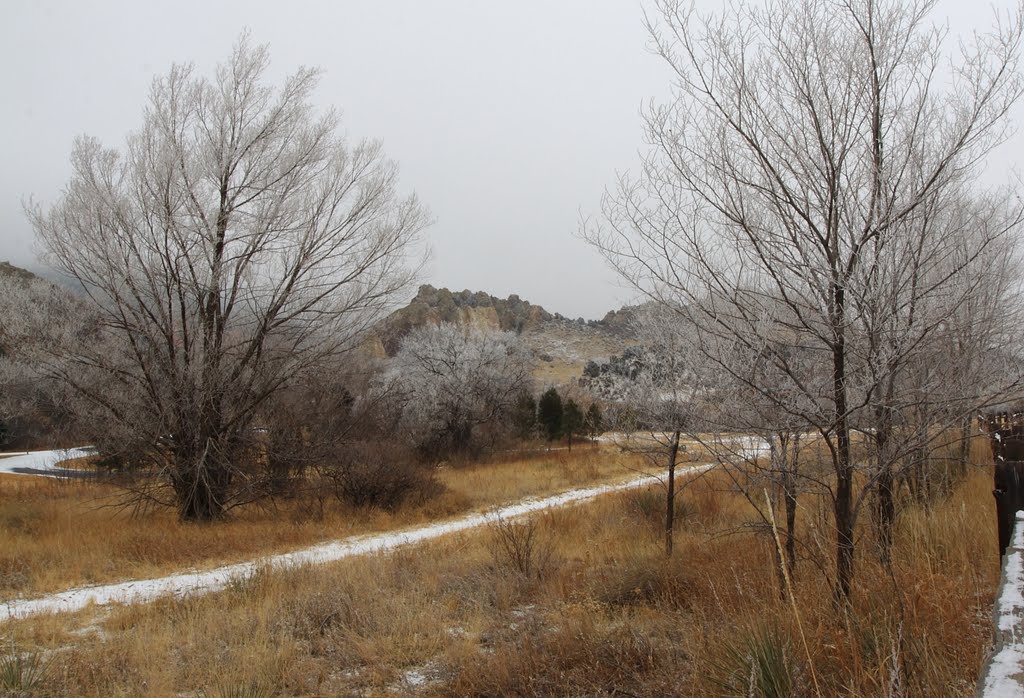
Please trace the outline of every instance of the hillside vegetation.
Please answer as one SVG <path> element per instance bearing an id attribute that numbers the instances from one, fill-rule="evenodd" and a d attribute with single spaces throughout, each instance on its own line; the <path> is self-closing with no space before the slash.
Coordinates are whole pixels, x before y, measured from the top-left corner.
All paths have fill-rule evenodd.
<path id="1" fill-rule="evenodd" d="M 631 323 L 634 309 L 630 307 L 610 311 L 600 320 L 570 319 L 524 300 L 513 294 L 504 299 L 479 291 L 454 291 L 423 284 L 410 303 L 391 314 L 376 327 L 368 341 L 370 352 L 379 357 L 395 355 L 408 332 L 427 324 L 451 323 L 462 326 L 513 332 L 521 336 L 531 348 L 538 360 L 534 376 L 541 385 L 570 383 L 578 379 L 587 362 L 606 360 L 634 342 L 635 336 Z"/>

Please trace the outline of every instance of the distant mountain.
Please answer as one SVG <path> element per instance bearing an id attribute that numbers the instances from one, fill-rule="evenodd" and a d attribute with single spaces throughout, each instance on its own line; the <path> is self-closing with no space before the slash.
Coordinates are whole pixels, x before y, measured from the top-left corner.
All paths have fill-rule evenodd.
<path id="1" fill-rule="evenodd" d="M 535 377 L 540 384 L 572 383 L 580 377 L 588 361 L 605 361 L 634 342 L 633 333 L 629 323 L 633 310 L 629 307 L 610 312 L 601 320 L 570 319 L 524 300 L 514 294 L 502 299 L 483 292 L 456 291 L 424 285 L 408 305 L 396 311 L 382 321 L 370 339 L 372 351 L 379 356 L 395 356 L 404 338 L 412 329 L 427 324 L 451 323 L 514 332 L 520 335 L 533 350 L 538 359 Z"/>
<path id="2" fill-rule="evenodd" d="M 25 269 L 13 265 L 6 261 L 0 261 L 0 277 L 12 277 L 26 282 L 40 278 L 35 274 Z"/>
<path id="3" fill-rule="evenodd" d="M 393 313 L 382 322 L 376 333 L 385 353 L 391 357 L 397 352 L 405 335 L 414 328 L 427 324 L 453 323 L 491 328 L 522 333 L 526 328 L 554 319 L 543 307 L 522 300 L 516 295 L 511 295 L 506 299 L 501 299 L 482 292 L 472 292 L 468 290 L 453 292 L 445 288 L 437 288 L 424 284 L 409 304 Z"/>

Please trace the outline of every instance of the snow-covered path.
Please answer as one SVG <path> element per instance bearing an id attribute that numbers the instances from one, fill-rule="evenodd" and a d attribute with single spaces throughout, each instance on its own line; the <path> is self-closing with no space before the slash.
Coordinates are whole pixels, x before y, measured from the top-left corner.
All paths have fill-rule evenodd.
<path id="1" fill-rule="evenodd" d="M 90 447 L 26 452 L 22 452 L 14 455 L 0 454 L 0 465 L 0 473 L 44 476 L 48 477 L 69 478 L 82 477 L 86 471 L 73 470 L 56 467 L 59 462 L 89 455 L 94 452 Z"/>
<path id="2" fill-rule="evenodd" d="M 78 588 L 34 599 L 14 600 L 0 604 L 0 623 L 41 613 L 69 612 L 79 610 L 91 604 L 123 603 L 127 604 L 148 602 L 162 596 L 209 593 L 223 589 L 233 580 L 244 578 L 261 568 L 286 569 L 341 560 L 348 557 L 373 553 L 381 553 L 485 525 L 503 519 L 522 517 L 539 511 L 585 501 L 611 492 L 627 490 L 656 482 L 655 476 L 644 476 L 624 483 L 574 490 L 543 498 L 525 500 L 519 503 L 434 524 L 392 532 L 359 536 L 314 546 L 293 552 L 217 568 L 208 571 L 177 574 L 165 577 Z M 710 464 L 679 470 L 678 476 L 695 475 L 715 466 Z"/>

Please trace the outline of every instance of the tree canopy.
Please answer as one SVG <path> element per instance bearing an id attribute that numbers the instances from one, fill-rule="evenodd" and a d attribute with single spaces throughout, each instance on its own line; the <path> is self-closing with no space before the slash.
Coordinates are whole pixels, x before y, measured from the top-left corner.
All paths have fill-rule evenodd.
<path id="1" fill-rule="evenodd" d="M 102 450 L 156 470 L 173 489 L 169 499 L 157 488 L 148 493 L 156 500 L 175 504 L 184 519 L 212 519 L 250 496 L 261 415 L 268 399 L 299 376 L 317 372 L 355 347 L 362 333 L 410 287 L 420 263 L 419 237 L 430 218 L 416 197 L 399 194 L 397 167 L 374 141 L 345 142 L 336 112 L 319 113 L 310 102 L 319 73 L 301 68 L 277 86 L 268 84 L 269 52 L 243 36 L 211 77 L 198 75 L 191 65 L 177 65 L 153 82 L 140 128 L 129 135 L 122 150 L 106 148 L 93 138 L 81 137 L 72 148 L 72 175 L 59 201 L 47 208 L 32 203 L 27 210 L 49 263 L 83 287 L 95 310 L 87 342 L 40 347 L 43 369 L 71 386 L 91 409 L 96 442 Z"/>

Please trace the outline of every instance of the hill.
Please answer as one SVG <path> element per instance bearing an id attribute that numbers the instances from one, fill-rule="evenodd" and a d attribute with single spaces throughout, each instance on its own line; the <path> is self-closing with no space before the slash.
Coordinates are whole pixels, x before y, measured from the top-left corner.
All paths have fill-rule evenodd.
<path id="1" fill-rule="evenodd" d="M 39 278 L 37 275 L 27 270 L 11 264 L 7 261 L 0 261 L 0 277 L 12 277 L 19 280 L 27 282 Z"/>
<path id="2" fill-rule="evenodd" d="M 601 361 L 621 352 L 634 341 L 628 321 L 632 314 L 629 307 L 610 312 L 601 320 L 570 319 L 524 300 L 514 294 L 503 299 L 478 291 L 454 291 L 424 284 L 409 304 L 393 313 L 380 323 L 371 340 L 371 350 L 379 356 L 394 356 L 407 333 L 419 326 L 446 322 L 518 333 L 533 350 L 539 360 L 534 376 L 541 385 L 572 382 L 582 374 L 583 367 L 591 360 Z"/>

